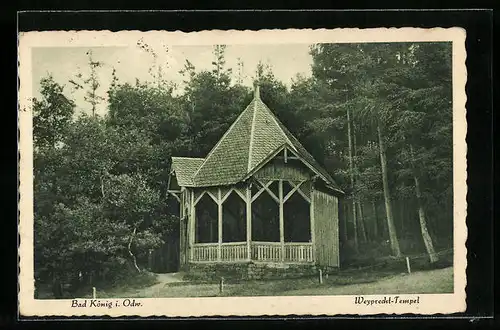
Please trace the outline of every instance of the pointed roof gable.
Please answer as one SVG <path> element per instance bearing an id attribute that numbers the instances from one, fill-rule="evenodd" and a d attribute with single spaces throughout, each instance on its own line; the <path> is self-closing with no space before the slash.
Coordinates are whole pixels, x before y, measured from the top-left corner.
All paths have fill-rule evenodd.
<path id="1" fill-rule="evenodd" d="M 194 186 L 207 186 L 233 184 L 239 181 L 247 173 L 250 139 L 252 127 L 253 115 L 253 101 L 239 116 L 209 153 L 200 167 L 194 175 Z"/>
<path id="2" fill-rule="evenodd" d="M 276 117 L 260 98 L 257 86 L 254 99 L 239 116 L 209 153 L 206 158 L 197 160 L 198 167 L 192 175 L 192 182 L 186 186 L 206 186 L 231 185 L 246 179 L 254 170 L 265 162 L 274 154 L 285 146 L 302 158 L 312 170 L 321 176 L 323 180 L 333 188 L 338 189 L 332 177 L 317 163 L 313 157 Z"/>
<path id="3" fill-rule="evenodd" d="M 177 179 L 178 184 L 181 186 L 193 186 L 193 178 L 194 174 L 199 168 L 205 159 L 203 158 L 176 157 L 172 157 L 172 171 L 174 171 Z"/>

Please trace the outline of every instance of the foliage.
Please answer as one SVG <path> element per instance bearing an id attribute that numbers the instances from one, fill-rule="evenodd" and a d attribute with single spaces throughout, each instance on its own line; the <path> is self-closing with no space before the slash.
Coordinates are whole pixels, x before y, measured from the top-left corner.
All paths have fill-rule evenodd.
<path id="1" fill-rule="evenodd" d="M 70 122 L 74 113 L 75 104 L 64 95 L 64 88 L 55 82 L 52 76 L 50 75 L 41 79 L 40 84 L 41 99 L 33 99 L 33 122 L 34 142 L 36 147 L 54 147 L 56 143 L 61 141 Z"/>
<path id="2" fill-rule="evenodd" d="M 85 283 L 98 280 L 115 281 L 125 273 L 134 272 L 132 252 L 140 269 L 146 268 L 148 252 L 162 244 L 178 219 L 166 190 L 171 156 L 205 157 L 219 139 L 252 98 L 250 88 L 242 85 L 242 61 L 238 62 L 239 72 L 233 73 L 226 65 L 224 44 L 213 48 L 212 70 L 198 70 L 187 60 L 181 73 L 184 77 L 181 94 L 174 94 L 174 86 L 162 73 L 158 62 L 150 71 L 156 82 L 121 83 L 113 70 L 105 115 L 74 115 L 75 104 L 65 93 L 64 87 L 48 76 L 41 80 L 41 98 L 33 100 L 35 219 L 35 268 L 37 283 L 78 278 Z M 377 44 L 320 44 L 311 46 L 312 77 L 296 76 L 289 88 L 274 75 L 271 67 L 260 62 L 255 69 L 254 79 L 260 86 L 261 98 L 285 125 L 335 178 L 342 189 L 359 200 L 364 211 L 365 226 L 374 251 L 385 251 L 386 228 L 383 221 L 382 182 L 377 127 L 382 127 L 387 146 L 388 178 L 397 214 L 396 225 L 401 239 L 419 241 L 420 250 L 406 249 L 406 253 L 421 252 L 413 177 L 417 175 L 421 182 L 423 199 L 431 233 L 440 247 L 451 244 L 452 222 L 452 128 L 451 79 L 451 45 L 447 43 L 383 43 Z M 346 110 L 351 109 L 354 135 L 354 174 L 356 178 L 354 189 L 350 188 Z M 93 108 L 103 100 L 96 98 L 96 91 L 100 86 L 97 73 L 93 70 L 81 84 Z M 353 237 L 351 212 L 341 212 L 347 223 L 347 241 Z M 95 70 L 103 64 L 88 57 Z"/>

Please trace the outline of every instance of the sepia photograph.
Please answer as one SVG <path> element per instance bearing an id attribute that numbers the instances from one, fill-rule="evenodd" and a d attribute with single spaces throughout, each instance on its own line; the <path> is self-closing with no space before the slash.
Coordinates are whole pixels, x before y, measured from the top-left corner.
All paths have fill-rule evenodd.
<path id="1" fill-rule="evenodd" d="M 59 315 L 47 305 L 62 306 L 63 315 L 172 315 L 176 316 L 302 314 L 287 297 L 305 305 L 304 314 L 325 314 L 420 313 L 458 312 L 465 309 L 466 226 L 465 119 L 465 33 L 459 29 L 416 30 L 412 33 L 364 31 L 220 31 L 204 34 L 172 32 L 50 32 L 20 36 L 20 126 L 21 186 L 20 219 L 21 295 L 32 315 L 40 315 L 29 304 L 36 303 L 42 315 Z M 193 311 L 197 303 L 212 309 Z M 438 303 L 440 297 L 454 304 Z"/>

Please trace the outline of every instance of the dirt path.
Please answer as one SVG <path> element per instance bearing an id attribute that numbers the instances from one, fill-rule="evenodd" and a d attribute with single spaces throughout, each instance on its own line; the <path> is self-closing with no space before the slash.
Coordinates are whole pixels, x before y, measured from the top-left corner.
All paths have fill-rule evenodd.
<path id="1" fill-rule="evenodd" d="M 164 287 L 168 284 L 173 283 L 178 283 L 183 282 L 182 278 L 184 274 L 180 273 L 172 273 L 156 274 L 158 283 L 152 286 L 140 290 L 140 295 L 147 297 L 160 297 L 161 295 L 160 293 Z"/>

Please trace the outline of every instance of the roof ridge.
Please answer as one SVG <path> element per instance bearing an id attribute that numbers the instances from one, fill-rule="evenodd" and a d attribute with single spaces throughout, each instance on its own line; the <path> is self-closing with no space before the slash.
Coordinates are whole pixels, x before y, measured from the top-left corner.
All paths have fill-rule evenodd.
<path id="1" fill-rule="evenodd" d="M 290 145 L 292 147 L 295 149 L 297 149 L 290 139 L 289 138 L 284 129 L 283 130 L 284 125 L 280 124 L 280 122 L 276 115 L 271 111 L 263 101 L 259 99 L 265 110 L 270 114 L 272 119 L 277 126 L 280 132 L 281 132 L 285 139 Z"/>
<path id="2" fill-rule="evenodd" d="M 285 125 L 281 122 L 270 108 L 261 100 L 260 100 L 262 104 L 267 111 L 271 116 L 273 120 L 277 125 L 281 132 L 284 136 L 286 141 L 286 145 L 292 148 L 296 153 L 300 154 L 309 165 L 317 169 L 326 180 L 331 182 L 336 185 L 337 185 L 335 181 L 322 165 L 318 163 L 316 159 L 312 155 L 302 144 L 295 135 L 291 133 Z M 305 158 L 310 158 L 310 160 L 306 160 Z M 258 166 L 257 164 L 254 168 Z"/>
<path id="3" fill-rule="evenodd" d="M 255 100 L 253 100 L 247 107 L 244 111 L 242 111 L 227 130 L 210 151 L 204 159 L 204 161 L 193 175 L 193 181 L 195 180 L 200 170 L 202 169 L 209 158 L 218 147 L 224 139 L 236 125 L 250 107 Z"/>
<path id="4" fill-rule="evenodd" d="M 247 171 L 248 173 L 251 169 L 252 157 L 253 143 L 254 137 L 255 125 L 257 109 L 257 104 L 258 103 L 254 102 L 253 107 L 253 112 L 251 129 L 250 134 L 249 150 L 248 159 Z"/>
<path id="5" fill-rule="evenodd" d="M 179 156 L 173 156 L 170 158 L 183 159 L 204 159 L 204 157 L 195 157 Z"/>

